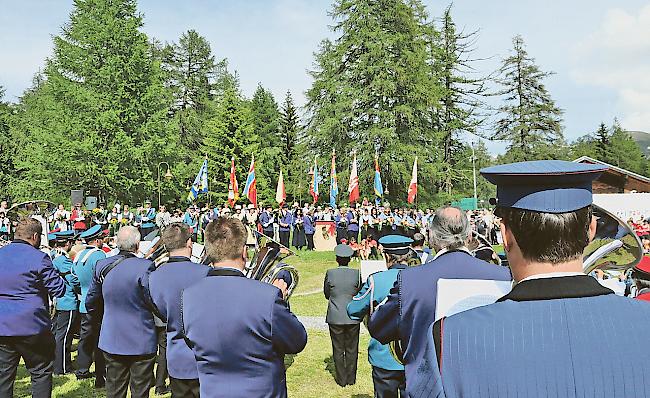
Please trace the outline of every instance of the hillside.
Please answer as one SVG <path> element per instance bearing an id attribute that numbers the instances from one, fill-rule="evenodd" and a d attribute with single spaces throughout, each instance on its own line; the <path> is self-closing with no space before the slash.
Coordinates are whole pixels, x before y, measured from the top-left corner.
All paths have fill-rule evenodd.
<path id="1" fill-rule="evenodd" d="M 650 155 L 650 133 L 645 132 L 641 131 L 629 131 L 629 133 L 633 139 L 639 146 L 643 152 L 646 156 Z"/>

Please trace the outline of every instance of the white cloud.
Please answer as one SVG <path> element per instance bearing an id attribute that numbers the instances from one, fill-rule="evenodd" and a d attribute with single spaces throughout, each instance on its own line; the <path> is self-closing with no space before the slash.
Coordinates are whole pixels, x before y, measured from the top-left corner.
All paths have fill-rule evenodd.
<path id="1" fill-rule="evenodd" d="M 572 76 L 581 84 L 598 86 L 615 91 L 618 97 L 617 112 L 624 129 L 650 131 L 650 3 L 638 10 L 628 11 L 618 8 L 610 9 L 606 12 L 601 24 L 595 31 L 576 45 L 574 55 L 574 66 Z"/>

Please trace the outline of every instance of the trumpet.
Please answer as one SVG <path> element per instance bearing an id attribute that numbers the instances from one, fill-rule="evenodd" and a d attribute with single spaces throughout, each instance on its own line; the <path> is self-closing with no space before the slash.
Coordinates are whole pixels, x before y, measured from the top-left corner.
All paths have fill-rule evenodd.
<path id="1" fill-rule="evenodd" d="M 246 277 L 267 283 L 272 284 L 278 279 L 285 279 L 287 273 L 290 278 L 288 285 L 286 295 L 287 301 L 299 283 L 299 275 L 296 268 L 283 262 L 285 258 L 297 254 L 290 249 L 257 231 L 252 231 L 255 238 L 255 251 L 250 262 L 247 263 L 244 272 Z"/>

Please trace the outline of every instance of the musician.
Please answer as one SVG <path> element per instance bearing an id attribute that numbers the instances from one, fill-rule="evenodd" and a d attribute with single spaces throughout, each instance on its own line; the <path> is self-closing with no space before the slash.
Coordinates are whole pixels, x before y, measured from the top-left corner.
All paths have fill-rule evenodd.
<path id="1" fill-rule="evenodd" d="M 355 385 L 357 368 L 359 333 L 360 329 L 358 318 L 354 320 L 349 317 L 346 309 L 347 305 L 359 290 L 361 286 L 360 274 L 358 270 L 349 267 L 349 262 L 355 251 L 347 244 L 340 244 L 335 247 L 336 260 L 339 267 L 327 270 L 324 282 L 324 294 L 328 302 L 326 321 L 329 327 L 331 342 L 332 340 L 333 359 L 335 367 L 335 381 L 339 386 Z"/>
<path id="2" fill-rule="evenodd" d="M 353 237 L 356 242 L 359 238 L 359 220 L 357 215 L 357 211 L 354 208 L 350 207 L 346 213 L 347 225 L 347 237 L 348 241 L 352 241 Z"/>
<path id="3" fill-rule="evenodd" d="M 347 312 L 351 319 L 359 321 L 373 313 L 376 303 L 385 299 L 396 280 L 399 272 L 407 267 L 410 256 L 410 250 L 409 246 L 413 241 L 408 237 L 396 235 L 387 235 L 378 240 L 382 248 L 388 269 L 372 274 L 347 306 Z M 375 398 L 396 398 L 400 396 L 405 397 L 405 383 L 404 366 L 395 359 L 390 352 L 389 344 L 382 344 L 371 337 L 368 348 L 368 360 L 372 367 L 372 374 Z"/>
<path id="4" fill-rule="evenodd" d="M 73 230 L 78 233 L 83 232 L 87 227 L 85 221 L 85 216 L 80 203 L 76 203 L 71 213 L 70 218 L 73 223 Z"/>
<path id="5" fill-rule="evenodd" d="M 433 255 L 431 254 L 431 250 L 427 248 L 424 248 L 424 244 L 425 238 L 423 234 L 418 232 L 413 235 L 413 239 L 412 248 L 417 254 L 420 259 L 423 265 L 431 259 L 433 259 Z"/>
<path id="6" fill-rule="evenodd" d="M 78 380 L 95 377 L 95 386 L 102 389 L 105 384 L 105 364 L 103 355 L 98 348 L 98 341 L 100 324 L 93 321 L 86 307 L 86 298 L 91 286 L 97 263 L 107 257 L 102 249 L 104 233 L 98 224 L 83 232 L 80 236 L 86 243 L 84 249 L 77 254 L 74 258 L 72 270 L 77 275 L 80 285 L 81 294 L 79 308 L 80 326 L 76 376 Z M 95 374 L 90 373 L 90 367 L 93 362 L 93 357 L 95 362 Z"/>
<path id="7" fill-rule="evenodd" d="M 75 236 L 72 230 L 68 231 L 63 231 L 52 234 L 54 239 L 53 266 L 66 283 L 65 291 L 64 295 L 56 300 L 55 313 L 53 320 L 53 329 L 56 346 L 54 361 L 54 374 L 60 375 L 72 372 L 71 356 L 71 352 L 73 337 L 72 326 L 78 318 L 78 313 L 79 301 L 77 295 L 80 291 L 80 286 L 78 278 L 72 271 L 73 262 L 69 255 L 69 252 L 75 240 Z"/>
<path id="8" fill-rule="evenodd" d="M 337 244 L 341 244 L 342 240 L 346 239 L 347 242 L 347 225 L 348 221 L 345 216 L 346 212 L 346 208 L 343 206 L 339 209 L 335 210 L 334 220 L 336 225 L 336 240 Z"/>
<path id="9" fill-rule="evenodd" d="M 302 249 L 306 244 L 306 230 L 305 230 L 303 213 L 301 208 L 296 208 L 294 212 L 293 219 L 293 224 L 292 245 L 298 249 Z"/>
<path id="10" fill-rule="evenodd" d="M 98 347 L 103 351 L 106 363 L 106 388 L 108 397 L 126 397 L 129 386 L 132 398 L 148 398 L 152 381 L 157 345 L 155 328 L 153 316 L 145 302 L 141 289 L 143 278 L 153 263 L 149 260 L 136 257 L 141 235 L 136 227 L 126 226 L 118 231 L 116 239 L 119 255 L 98 261 L 95 268 L 91 287 L 86 297 L 86 309 L 91 316 L 101 316 L 101 328 Z"/>
<path id="11" fill-rule="evenodd" d="M 437 296 L 437 279 L 476 279 L 511 280 L 510 275 L 507 269 L 496 267 L 472 256 L 466 246 L 471 233 L 468 219 L 463 211 L 456 207 L 447 206 L 438 209 L 431 225 L 432 245 L 438 252 L 432 261 L 417 267 L 410 267 L 400 272 L 388 298 L 376 310 L 371 316 L 368 326 L 371 336 L 383 344 L 398 340 L 405 354 L 404 359 L 407 392 L 411 391 L 410 382 L 416 373 L 426 339 L 426 329 L 434 322 Z"/>
<path id="12" fill-rule="evenodd" d="M 650 357 L 650 348 L 642 343 L 650 326 L 650 306 L 638 300 L 617 296 L 594 279 L 583 274 L 583 251 L 595 234 L 596 220 L 592 212 L 592 183 L 606 168 L 602 166 L 561 161 L 535 161 L 495 166 L 480 171 L 489 182 L 497 185 L 496 213 L 501 219 L 501 236 L 516 285 L 511 292 L 493 304 L 459 313 L 436 322 L 427 332 L 427 343 L 418 372 L 409 388 L 414 397 L 427 396 L 459 397 L 485 395 L 512 396 L 588 396 L 621 397 L 646 396 L 650 386 L 643 360 L 630 371 L 629 359 Z M 616 344 L 593 345 L 597 339 L 616 339 Z M 595 369 L 597 363 L 607 364 L 606 369 Z"/>
<path id="13" fill-rule="evenodd" d="M 272 212 L 274 207 L 267 205 L 260 215 L 259 220 L 262 230 L 264 235 L 272 239 L 273 239 L 274 235 L 274 217 Z"/>
<path id="14" fill-rule="evenodd" d="M 20 359 L 22 358 L 31 378 L 31 393 L 34 398 L 50 398 L 52 390 L 52 375 L 55 343 L 51 331 L 51 324 L 48 307 L 48 296 L 62 297 L 66 290 L 65 283 L 53 266 L 49 256 L 38 249 L 41 242 L 42 224 L 34 219 L 28 218 L 17 222 L 14 241 L 0 249 L 0 311 L 0 397 L 12 397 L 15 378 Z"/>
<path id="15" fill-rule="evenodd" d="M 646 301 L 650 301 L 650 257 L 644 255 L 639 264 L 634 267 L 632 271 L 632 279 L 636 288 L 637 292 L 636 298 L 640 300 Z"/>
<path id="16" fill-rule="evenodd" d="M 170 377 L 170 386 L 174 397 L 199 397 L 199 382 L 196 362 L 192 352 L 185 342 L 182 332 L 181 311 L 181 294 L 183 290 L 205 277 L 210 269 L 208 266 L 191 262 L 192 244 L 191 233 L 188 226 L 182 223 L 175 223 L 167 227 L 162 235 L 162 242 L 169 255 L 169 260 L 161 264 L 154 272 L 150 272 L 146 278 L 145 289 L 149 294 L 156 313 L 166 324 L 167 356 L 167 366 Z"/>
<path id="17" fill-rule="evenodd" d="M 281 206 L 280 212 L 279 223 L 278 221 L 279 227 L 279 239 L 280 243 L 286 247 L 289 247 L 290 243 L 289 244 L 289 239 L 291 228 L 293 222 L 293 218 L 292 213 L 283 206 Z"/>
<path id="18" fill-rule="evenodd" d="M 314 250 L 315 246 L 314 245 L 315 226 L 316 226 L 315 222 L 314 211 L 312 207 L 309 211 L 302 216 L 303 221 L 304 231 L 306 240 L 307 250 Z"/>
<path id="19" fill-rule="evenodd" d="M 183 222 L 188 225 L 192 233 L 192 237 L 193 243 L 197 241 L 199 226 L 199 222 L 198 215 L 196 211 L 195 206 L 192 205 L 187 208 L 185 213 Z"/>
<path id="20" fill-rule="evenodd" d="M 144 209 L 142 210 L 141 221 L 141 233 L 142 237 L 146 237 L 148 234 L 154 230 L 156 226 L 155 222 L 156 218 L 156 213 L 155 209 L 151 205 L 151 201 L 147 199 L 144 203 Z"/>
<path id="21" fill-rule="evenodd" d="M 209 224 L 206 233 L 206 260 L 212 267 L 207 276 L 183 291 L 181 307 L 184 336 L 197 362 L 201 397 L 287 397 L 284 354 L 297 354 L 305 347 L 307 339 L 305 328 L 284 304 L 287 284 L 279 279 L 272 285 L 246 278 L 243 272 L 247 259 L 246 230 L 240 221 L 232 218 L 220 218 Z"/>

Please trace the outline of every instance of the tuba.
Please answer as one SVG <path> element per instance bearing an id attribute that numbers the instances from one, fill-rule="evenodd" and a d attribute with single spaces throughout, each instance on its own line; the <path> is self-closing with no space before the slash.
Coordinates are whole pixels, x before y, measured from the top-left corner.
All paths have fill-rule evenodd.
<path id="1" fill-rule="evenodd" d="M 253 235 L 256 237 L 255 246 L 255 251 L 250 261 L 246 265 L 244 272 L 245 276 L 251 279 L 255 279 L 263 282 L 271 284 L 276 280 L 284 277 L 287 273 L 290 277 L 290 283 L 288 283 L 286 300 L 288 300 L 298 283 L 299 279 L 299 275 L 296 268 L 283 262 L 284 259 L 296 253 L 279 243 L 257 231 L 253 231 Z"/>

